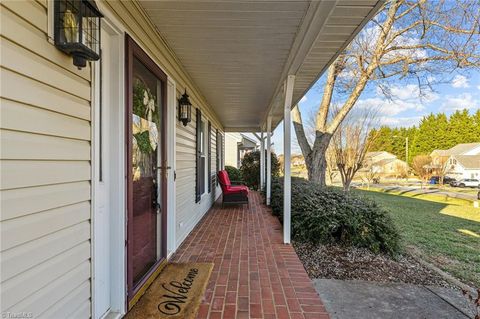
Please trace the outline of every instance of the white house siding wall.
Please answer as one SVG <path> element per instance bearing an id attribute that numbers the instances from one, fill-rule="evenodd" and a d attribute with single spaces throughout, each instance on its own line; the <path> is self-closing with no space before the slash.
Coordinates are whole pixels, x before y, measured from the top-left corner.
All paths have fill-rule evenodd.
<path id="1" fill-rule="evenodd" d="M 480 179 L 480 169 L 465 169 L 464 173 L 463 174 L 463 178 L 476 179 Z"/>
<path id="2" fill-rule="evenodd" d="M 176 241 L 177 247 L 182 242 L 212 205 L 214 201 L 221 193 L 219 186 L 212 188 L 210 194 L 207 187 L 206 192 L 202 197 L 199 203 L 195 203 L 195 182 L 196 160 L 195 156 L 196 150 L 196 112 L 192 108 L 192 120 L 186 127 L 181 123 L 177 122 L 176 139 L 176 237 Z M 212 175 L 216 174 L 216 128 L 212 124 L 211 169 Z M 211 120 L 202 113 L 202 119 Z"/>
<path id="3" fill-rule="evenodd" d="M 2 313 L 30 312 L 34 318 L 89 318 L 91 309 L 90 220 L 91 216 L 90 195 L 90 144 L 91 134 L 90 111 L 91 88 L 89 67 L 79 70 L 73 66 L 71 58 L 63 54 L 47 41 L 47 2 L 33 1 L 2 1 L 0 10 L 1 32 L 0 106 L 1 180 L 0 188 L 1 204 L 0 226 L 1 234 L 0 254 L 1 278 L 0 302 Z"/>
<path id="4" fill-rule="evenodd" d="M 225 165 L 228 166 L 232 166 L 238 168 L 238 144 L 241 140 L 241 135 L 238 133 L 226 133 L 225 136 Z"/>

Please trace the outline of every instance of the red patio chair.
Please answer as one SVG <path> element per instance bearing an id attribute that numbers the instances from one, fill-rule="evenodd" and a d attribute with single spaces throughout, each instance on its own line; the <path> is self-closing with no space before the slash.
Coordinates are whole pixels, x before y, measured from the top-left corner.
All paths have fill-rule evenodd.
<path id="1" fill-rule="evenodd" d="M 231 182 L 228 175 L 227 171 L 223 170 L 217 173 L 219 182 L 223 193 L 222 200 L 222 208 L 226 204 L 249 204 L 248 194 L 249 190 L 247 186 L 240 184 L 242 183 L 237 181 Z"/>

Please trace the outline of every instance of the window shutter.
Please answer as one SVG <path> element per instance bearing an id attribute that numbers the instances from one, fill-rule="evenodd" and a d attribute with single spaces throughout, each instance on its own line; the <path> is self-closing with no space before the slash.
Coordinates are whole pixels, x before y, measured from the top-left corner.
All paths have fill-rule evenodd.
<path id="1" fill-rule="evenodd" d="M 201 185 L 202 181 L 201 177 L 202 175 L 201 168 L 202 170 L 201 159 L 201 112 L 197 107 L 196 112 L 196 183 L 195 192 L 196 190 L 195 199 L 196 204 L 200 201 L 201 195 Z"/>
<path id="2" fill-rule="evenodd" d="M 212 130 L 211 123 L 212 122 L 208 121 L 208 135 L 207 139 L 208 143 L 208 159 L 207 163 L 208 167 L 207 166 L 208 176 L 208 193 L 212 192 L 211 191 L 212 185 L 212 181 L 211 162 L 211 152 L 212 146 L 211 148 L 212 138 Z"/>

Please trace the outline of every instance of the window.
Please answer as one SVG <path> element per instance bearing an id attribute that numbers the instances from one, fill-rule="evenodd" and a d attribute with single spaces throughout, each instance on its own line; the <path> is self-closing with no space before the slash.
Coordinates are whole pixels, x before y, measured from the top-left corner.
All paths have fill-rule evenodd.
<path id="1" fill-rule="evenodd" d="M 201 182 L 200 195 L 206 194 L 205 193 L 205 192 L 208 186 L 208 182 L 206 177 L 207 175 L 207 151 L 208 147 L 207 130 L 207 126 L 206 122 L 202 120 L 201 122 L 200 135 L 201 135 L 200 140 L 200 145 L 201 169 L 200 174 L 201 174 L 200 178 Z"/>
<path id="2" fill-rule="evenodd" d="M 222 152 L 221 143 L 221 135 L 217 128 L 216 133 L 216 170 L 217 172 L 221 170 L 221 156 Z M 218 180 L 217 178 L 216 185 L 218 185 Z"/>
<path id="3" fill-rule="evenodd" d="M 197 203 L 201 200 L 201 196 L 204 192 L 205 188 L 205 158 L 204 154 L 205 146 L 204 144 L 205 136 L 204 126 L 200 109 L 196 109 L 196 164 L 195 197 L 195 202 Z"/>
<path id="4" fill-rule="evenodd" d="M 205 146 L 204 148 L 205 132 L 204 130 L 205 124 L 203 120 L 201 121 L 200 132 L 200 151 L 203 156 L 204 154 Z"/>
<path id="5" fill-rule="evenodd" d="M 212 128 L 211 123 L 209 120 L 208 122 L 207 137 L 206 141 L 207 143 L 207 147 L 206 147 L 208 154 L 207 168 L 206 172 L 208 177 L 207 182 L 208 193 L 210 193 L 212 188 L 212 174 L 211 169 L 212 163 L 211 158 L 212 154 L 212 150 L 211 146 L 212 142 Z"/>

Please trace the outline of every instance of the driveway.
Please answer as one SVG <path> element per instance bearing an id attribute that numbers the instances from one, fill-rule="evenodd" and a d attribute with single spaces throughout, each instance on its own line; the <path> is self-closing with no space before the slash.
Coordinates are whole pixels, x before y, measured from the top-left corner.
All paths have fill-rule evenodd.
<path id="1" fill-rule="evenodd" d="M 327 279 L 314 279 L 314 285 L 332 319 L 349 319 L 353 318 L 360 319 L 462 319 L 473 318 L 465 300 L 460 291 L 438 287 L 429 287 L 398 283 L 381 283 L 362 281 L 350 281 Z"/>

